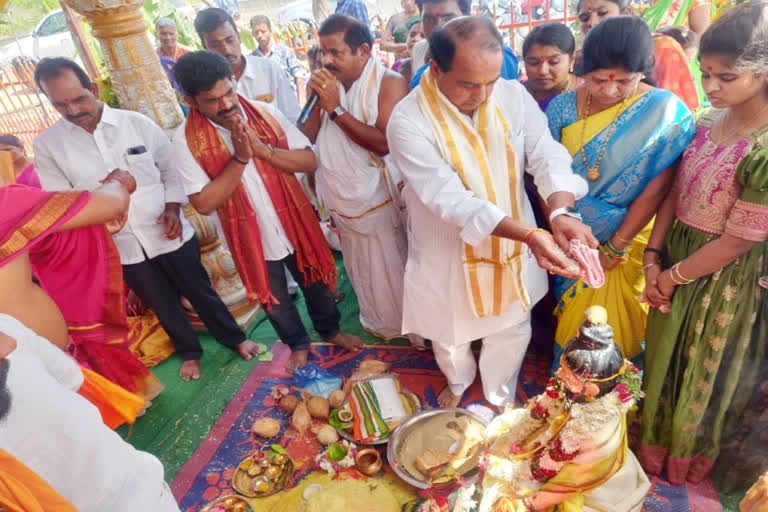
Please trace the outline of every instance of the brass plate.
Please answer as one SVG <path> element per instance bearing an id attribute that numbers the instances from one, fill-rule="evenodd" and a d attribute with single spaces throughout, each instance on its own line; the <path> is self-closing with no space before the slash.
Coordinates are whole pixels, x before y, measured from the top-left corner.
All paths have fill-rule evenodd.
<path id="1" fill-rule="evenodd" d="M 233 498 L 238 502 L 245 503 L 250 509 L 251 507 L 250 503 L 246 499 L 241 496 L 235 495 L 229 495 L 220 497 L 208 503 L 198 510 L 201 512 L 208 512 L 216 506 L 223 503 L 227 500 Z"/>
<path id="2" fill-rule="evenodd" d="M 242 460 L 238 465 L 232 479 L 232 486 L 235 491 L 245 496 L 253 498 L 266 497 L 274 494 L 282 490 L 295 471 L 295 466 L 293 461 L 289 456 L 285 455 L 287 461 L 282 466 L 282 470 L 278 477 L 274 480 L 273 486 L 267 491 L 263 492 L 258 492 L 253 489 L 252 484 L 253 480 L 260 477 L 261 475 L 253 477 L 247 474 L 247 465 L 260 463 L 258 461 L 264 458 L 271 460 L 271 457 L 262 452 L 258 452 Z"/>

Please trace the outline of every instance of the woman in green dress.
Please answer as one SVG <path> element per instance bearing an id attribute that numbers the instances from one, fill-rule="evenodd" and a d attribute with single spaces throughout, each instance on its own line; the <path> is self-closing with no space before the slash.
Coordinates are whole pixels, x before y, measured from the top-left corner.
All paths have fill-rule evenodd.
<path id="1" fill-rule="evenodd" d="M 700 57 L 704 88 L 714 109 L 705 111 L 697 123 L 697 134 L 684 153 L 673 189 L 661 206 L 643 260 L 646 277 L 645 299 L 655 308 L 649 316 L 646 337 L 643 425 L 638 456 L 648 474 L 659 474 L 664 468 L 671 483 L 698 482 L 708 475 L 719 454 L 721 439 L 733 430 L 753 392 L 761 365 L 765 365 L 768 310 L 758 279 L 768 271 L 768 95 L 768 3 L 750 3 L 734 8 L 711 26 L 701 38 Z"/>

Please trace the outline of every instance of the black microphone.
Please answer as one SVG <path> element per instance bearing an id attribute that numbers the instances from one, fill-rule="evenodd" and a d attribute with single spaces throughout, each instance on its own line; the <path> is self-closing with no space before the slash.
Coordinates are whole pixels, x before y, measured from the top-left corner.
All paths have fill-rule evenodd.
<path id="1" fill-rule="evenodd" d="M 319 98 L 317 92 L 312 91 L 302 110 L 298 119 L 298 124 L 303 125 L 307 122 Z"/>

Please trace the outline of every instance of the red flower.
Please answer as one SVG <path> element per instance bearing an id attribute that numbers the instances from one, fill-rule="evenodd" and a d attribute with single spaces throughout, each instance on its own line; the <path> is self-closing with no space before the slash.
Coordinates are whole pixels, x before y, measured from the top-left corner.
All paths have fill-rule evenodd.
<path id="1" fill-rule="evenodd" d="M 510 446 L 510 453 L 513 454 L 521 453 L 522 449 L 521 447 L 514 443 L 513 442 Z"/>
<path id="2" fill-rule="evenodd" d="M 634 397 L 633 393 L 629 389 L 627 383 L 623 382 L 614 388 L 617 393 L 619 398 L 621 402 L 626 403 L 632 401 Z"/>
<path id="3" fill-rule="evenodd" d="M 553 388 L 547 387 L 545 391 L 548 397 L 555 399 L 559 398 L 559 392 Z"/>

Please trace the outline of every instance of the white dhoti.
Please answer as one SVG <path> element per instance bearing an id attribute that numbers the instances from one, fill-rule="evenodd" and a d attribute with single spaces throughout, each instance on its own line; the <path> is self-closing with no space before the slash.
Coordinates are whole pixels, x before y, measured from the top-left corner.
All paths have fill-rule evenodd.
<path id="1" fill-rule="evenodd" d="M 397 199 L 393 200 L 388 180 L 391 172 L 387 161 L 353 142 L 336 123 L 323 114 L 316 144 L 320 165 L 316 175 L 317 192 L 323 204 L 330 212 L 339 232 L 345 266 L 358 299 L 361 322 L 364 328 L 383 338 L 398 337 L 402 333 L 403 278 L 407 253 L 407 244 Z M 378 116 L 378 99 L 381 82 L 386 69 L 376 58 L 370 58 L 361 75 L 347 92 L 339 83 L 340 103 L 356 119 L 371 125 L 375 124 Z"/>

